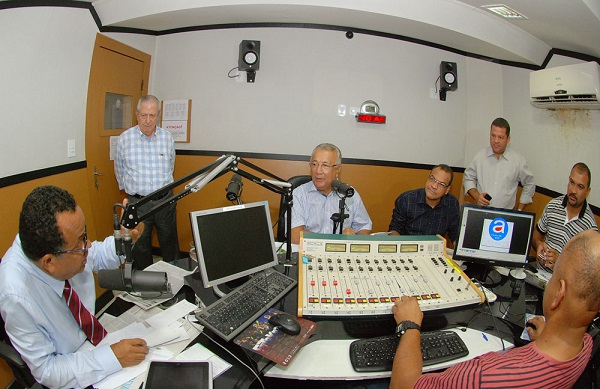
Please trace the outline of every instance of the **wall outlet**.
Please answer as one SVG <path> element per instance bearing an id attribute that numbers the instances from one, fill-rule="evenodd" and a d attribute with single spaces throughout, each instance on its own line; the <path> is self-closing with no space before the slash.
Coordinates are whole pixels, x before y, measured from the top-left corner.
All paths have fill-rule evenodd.
<path id="1" fill-rule="evenodd" d="M 438 94 L 436 88 L 432 87 L 431 89 L 430 87 L 430 98 L 432 99 L 436 99 L 437 101 L 438 97 Z"/>
<path id="2" fill-rule="evenodd" d="M 70 158 L 75 157 L 76 155 L 75 144 L 75 140 L 73 139 L 69 139 L 67 142 L 67 157 Z"/>

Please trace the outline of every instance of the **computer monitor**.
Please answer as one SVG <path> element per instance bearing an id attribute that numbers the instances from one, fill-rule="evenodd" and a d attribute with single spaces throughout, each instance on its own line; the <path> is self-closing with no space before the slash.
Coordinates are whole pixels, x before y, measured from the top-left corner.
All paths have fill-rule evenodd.
<path id="1" fill-rule="evenodd" d="M 458 240 L 455 248 L 453 258 L 459 260 L 484 266 L 485 272 L 479 276 L 482 282 L 485 274 L 491 265 L 507 267 L 521 270 L 510 274 L 518 278 L 524 277 L 522 270 L 526 266 L 535 220 L 535 213 L 505 209 L 486 207 L 470 204 L 463 204 L 459 227 L 460 228 Z"/>
<path id="2" fill-rule="evenodd" d="M 205 288 L 212 287 L 247 276 L 274 266 L 278 264 L 268 203 L 265 201 L 205 210 L 190 212 L 192 231 L 195 244 L 199 272 Z M 218 289 L 214 290 L 219 293 Z"/>

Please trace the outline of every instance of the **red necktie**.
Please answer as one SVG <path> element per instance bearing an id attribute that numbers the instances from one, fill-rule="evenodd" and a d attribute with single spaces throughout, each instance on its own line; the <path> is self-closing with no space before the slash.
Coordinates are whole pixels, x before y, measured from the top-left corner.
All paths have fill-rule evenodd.
<path id="1" fill-rule="evenodd" d="M 70 283 L 66 279 L 63 295 L 72 314 L 86 335 L 89 341 L 95 345 L 96 345 L 106 336 L 107 332 L 99 322 L 96 317 L 89 312 L 81 302 L 76 292 L 71 288 Z"/>

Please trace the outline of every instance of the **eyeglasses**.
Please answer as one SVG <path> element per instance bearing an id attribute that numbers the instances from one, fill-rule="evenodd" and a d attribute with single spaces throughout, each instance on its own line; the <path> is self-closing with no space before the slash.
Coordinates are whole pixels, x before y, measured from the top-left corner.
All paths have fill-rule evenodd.
<path id="1" fill-rule="evenodd" d="M 321 167 L 324 172 L 328 172 L 329 171 L 334 167 L 339 166 L 336 164 L 332 165 L 326 164 L 319 164 L 318 162 L 314 161 L 313 161 L 309 163 L 311 169 L 313 170 L 317 170 L 319 166 Z"/>
<path id="2" fill-rule="evenodd" d="M 434 182 L 444 188 L 448 188 L 450 184 L 447 184 L 438 180 L 432 175 L 430 174 L 428 178 L 428 180 Z"/>
<path id="3" fill-rule="evenodd" d="M 87 228 L 84 228 L 83 241 L 83 248 L 81 249 L 77 249 L 67 250 L 57 251 L 53 253 L 54 255 L 67 254 L 71 254 L 82 253 L 84 257 L 87 255 L 88 251 Z"/>

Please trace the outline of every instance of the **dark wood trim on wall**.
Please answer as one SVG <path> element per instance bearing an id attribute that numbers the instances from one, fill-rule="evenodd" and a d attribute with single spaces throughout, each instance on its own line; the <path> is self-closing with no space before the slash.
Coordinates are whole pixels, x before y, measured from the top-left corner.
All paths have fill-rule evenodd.
<path id="1" fill-rule="evenodd" d="M 87 160 L 75 163 L 47 168 L 15 175 L 2 178 L 0 178 L 0 188 L 18 184 L 50 176 L 61 173 L 87 168 Z M 200 150 L 176 150 L 176 155 L 201 156 L 211 156 L 218 157 L 225 154 L 233 154 L 238 157 L 246 159 L 248 158 L 274 160 L 308 162 L 309 156 L 283 154 L 261 153 L 226 151 Z M 421 170 L 431 170 L 435 165 L 391 161 L 349 158 L 344 158 L 342 163 L 347 164 L 370 166 L 381 166 Z M 540 186 L 536 186 L 536 192 L 552 198 L 563 195 L 563 194 Z M 589 204 L 591 209 L 595 215 L 600 216 L 600 207 Z M 453 171 L 459 173 L 464 173 L 465 168 L 452 166 Z"/>
<path id="2" fill-rule="evenodd" d="M 461 50 L 451 47 L 415 38 L 372 30 L 333 25 L 306 23 L 237 23 L 196 26 L 158 31 L 123 27 L 104 26 L 91 2 L 62 0 L 9 0 L 0 2 L 0 9 L 31 7 L 60 7 L 83 8 L 88 9 L 98 28 L 99 32 L 126 33 L 157 36 L 167 35 L 185 32 L 226 29 L 259 28 L 281 28 L 314 29 L 340 31 L 345 33 L 350 31 L 355 34 L 362 34 L 409 42 L 446 51 L 468 57 L 513 67 L 537 70 L 545 68 L 554 55 L 558 55 L 575 58 L 587 61 L 595 61 L 600 63 L 600 58 L 580 53 L 554 48 L 549 51 L 542 65 L 538 66 L 533 64 L 503 60 Z"/>
<path id="3" fill-rule="evenodd" d="M 225 154 L 232 154 L 241 158 L 252 158 L 274 160 L 296 161 L 303 162 L 309 162 L 310 156 L 300 155 L 244 152 L 230 151 L 193 150 L 176 150 L 176 155 L 182 155 L 213 156 L 218 157 Z M 343 164 L 383 166 L 415 169 L 430 170 L 436 165 L 428 164 L 423 164 L 404 162 L 365 159 L 351 158 L 343 158 Z M 464 168 L 451 166 L 454 172 L 464 172 Z"/>
<path id="4" fill-rule="evenodd" d="M 0 178 L 0 188 L 2 188 L 42 178 L 62 173 L 87 168 L 87 161 L 82 161 L 69 164 L 56 166 L 37 170 Z"/>

